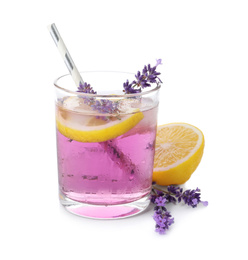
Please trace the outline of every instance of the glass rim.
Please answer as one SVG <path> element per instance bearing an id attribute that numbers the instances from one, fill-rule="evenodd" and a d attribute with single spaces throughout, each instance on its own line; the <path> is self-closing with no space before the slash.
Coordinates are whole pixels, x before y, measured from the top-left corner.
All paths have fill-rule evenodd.
<path id="1" fill-rule="evenodd" d="M 79 92 L 67 89 L 63 87 L 59 86 L 58 81 L 63 78 L 67 76 L 72 76 L 68 73 L 61 76 L 54 80 L 54 86 L 59 89 L 71 94 L 77 95 L 78 96 L 95 97 L 114 98 L 122 97 L 123 98 L 132 97 L 136 97 L 145 95 L 156 91 L 160 89 L 161 85 L 161 83 L 160 83 L 155 87 L 151 89 L 147 88 L 143 91 L 138 93 L 128 94 L 95 94 Z M 122 73 L 131 74 L 135 75 L 135 74 L 130 72 L 112 71 L 80 71 L 80 75 L 82 73 L 95 73 L 99 72 L 116 73 Z"/>

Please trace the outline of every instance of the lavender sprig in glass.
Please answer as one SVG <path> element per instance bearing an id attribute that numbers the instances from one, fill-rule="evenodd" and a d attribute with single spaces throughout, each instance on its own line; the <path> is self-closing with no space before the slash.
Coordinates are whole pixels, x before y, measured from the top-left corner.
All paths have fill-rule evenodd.
<path id="1" fill-rule="evenodd" d="M 84 103 L 90 106 L 94 110 L 104 114 L 118 114 L 119 110 L 118 109 L 118 102 L 114 102 L 110 100 L 106 99 L 96 100 L 96 98 L 94 97 L 83 97 L 84 101 Z M 81 81 L 77 91 L 78 92 L 90 94 L 97 94 L 97 92 L 93 90 L 93 89 L 89 83 L 85 82 L 82 85 Z M 109 117 L 101 116 L 102 117 L 97 116 L 105 121 L 109 120 Z"/>
<path id="2" fill-rule="evenodd" d="M 123 85 L 125 94 L 131 94 L 140 93 L 144 88 L 151 87 L 151 84 L 155 84 L 154 83 L 158 85 L 162 82 L 158 76 L 162 73 L 156 71 L 158 65 L 162 64 L 162 59 L 158 59 L 155 66 L 153 67 L 149 64 L 143 68 L 142 73 L 139 70 L 135 76 L 136 80 L 132 81 L 130 84 L 128 79 Z M 104 99 L 98 100 L 97 100 L 93 97 L 84 97 L 84 103 L 91 106 L 93 110 L 95 110 L 101 113 L 116 114 L 120 113 L 119 112 L 118 107 L 118 101 L 113 101 Z M 82 85 L 81 81 L 80 83 L 77 92 L 85 93 L 90 94 L 97 94 L 97 92 L 93 90 L 93 89 L 89 83 L 85 82 Z M 104 120 L 108 120 L 108 117 L 98 117 L 103 119 Z"/>

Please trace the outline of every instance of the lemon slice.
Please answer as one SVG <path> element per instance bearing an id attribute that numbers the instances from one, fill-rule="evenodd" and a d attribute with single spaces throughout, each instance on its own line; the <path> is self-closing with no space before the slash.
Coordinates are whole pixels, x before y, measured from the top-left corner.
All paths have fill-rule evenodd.
<path id="1" fill-rule="evenodd" d="M 103 142 L 117 137 L 122 135 L 127 132 L 135 126 L 142 120 L 144 116 L 142 112 L 137 109 L 132 109 L 132 113 L 127 115 L 121 115 L 117 117 L 112 117 L 108 122 L 102 119 L 97 117 L 97 113 L 95 112 L 80 99 L 76 97 L 71 97 L 64 101 L 62 107 L 58 106 L 56 117 L 56 123 L 58 131 L 63 135 L 70 139 L 81 142 Z"/>
<path id="2" fill-rule="evenodd" d="M 191 125 L 184 123 L 175 123 L 159 126 L 157 130 L 155 154 L 154 165 L 153 180 L 159 185 L 163 185 L 182 184 L 186 182 L 191 176 L 199 164 L 201 160 L 203 154 L 204 146 L 204 137 L 202 132 L 197 128 Z"/>

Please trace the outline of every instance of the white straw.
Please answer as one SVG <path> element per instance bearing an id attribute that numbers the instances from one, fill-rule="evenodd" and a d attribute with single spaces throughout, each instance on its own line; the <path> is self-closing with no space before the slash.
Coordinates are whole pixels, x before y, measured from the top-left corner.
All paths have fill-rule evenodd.
<path id="1" fill-rule="evenodd" d="M 53 39 L 71 75 L 77 87 L 79 87 L 81 82 L 82 85 L 84 82 L 71 57 L 58 31 L 54 23 L 50 25 L 49 24 L 48 28 Z M 109 143 L 108 141 L 106 142 L 102 142 L 100 143 L 109 155 L 111 159 L 115 162 L 116 162 L 119 167 L 124 168 L 125 171 L 130 172 L 130 177 L 129 175 L 130 181 L 133 177 L 133 176 L 138 170 L 135 164 L 126 156 L 122 153 L 117 146 L 113 147 L 114 143 Z M 120 157 L 116 157 L 116 154 L 120 155 L 118 156 Z M 117 153 L 113 153 L 113 151 L 116 151 Z M 108 149 L 111 148 L 112 146 L 112 149 Z"/>
<path id="2" fill-rule="evenodd" d="M 75 83 L 78 88 L 80 86 L 80 82 L 82 85 L 84 82 L 78 70 L 69 53 L 65 45 L 63 40 L 60 35 L 54 23 L 50 25 L 48 25 L 48 29 L 64 61 Z"/>

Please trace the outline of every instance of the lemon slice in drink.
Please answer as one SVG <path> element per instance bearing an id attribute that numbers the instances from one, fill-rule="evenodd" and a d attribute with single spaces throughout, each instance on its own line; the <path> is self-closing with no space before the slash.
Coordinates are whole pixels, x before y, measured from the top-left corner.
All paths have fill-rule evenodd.
<path id="1" fill-rule="evenodd" d="M 204 146 L 204 138 L 203 134 L 199 129 L 194 126 L 184 123 L 173 123 L 175 124 L 170 124 L 159 126 L 157 130 L 156 141 L 156 146 L 154 164 L 153 180 L 159 185 L 163 185 L 182 184 L 186 182 L 191 176 L 196 169 L 200 162 L 203 154 Z"/>
<path id="2" fill-rule="evenodd" d="M 84 104 L 83 98 L 74 97 L 70 97 L 65 99 L 62 106 L 58 106 L 57 111 L 56 119 L 56 123 L 58 131 L 69 139 L 81 142 L 103 142 L 117 137 L 122 135 L 127 132 L 135 126 L 142 120 L 144 116 L 142 112 L 137 109 L 132 109 L 132 111 L 126 111 L 130 114 L 126 115 L 121 115 L 117 117 L 113 117 L 107 121 L 97 117 L 97 113 L 91 109 L 91 107 Z"/>

